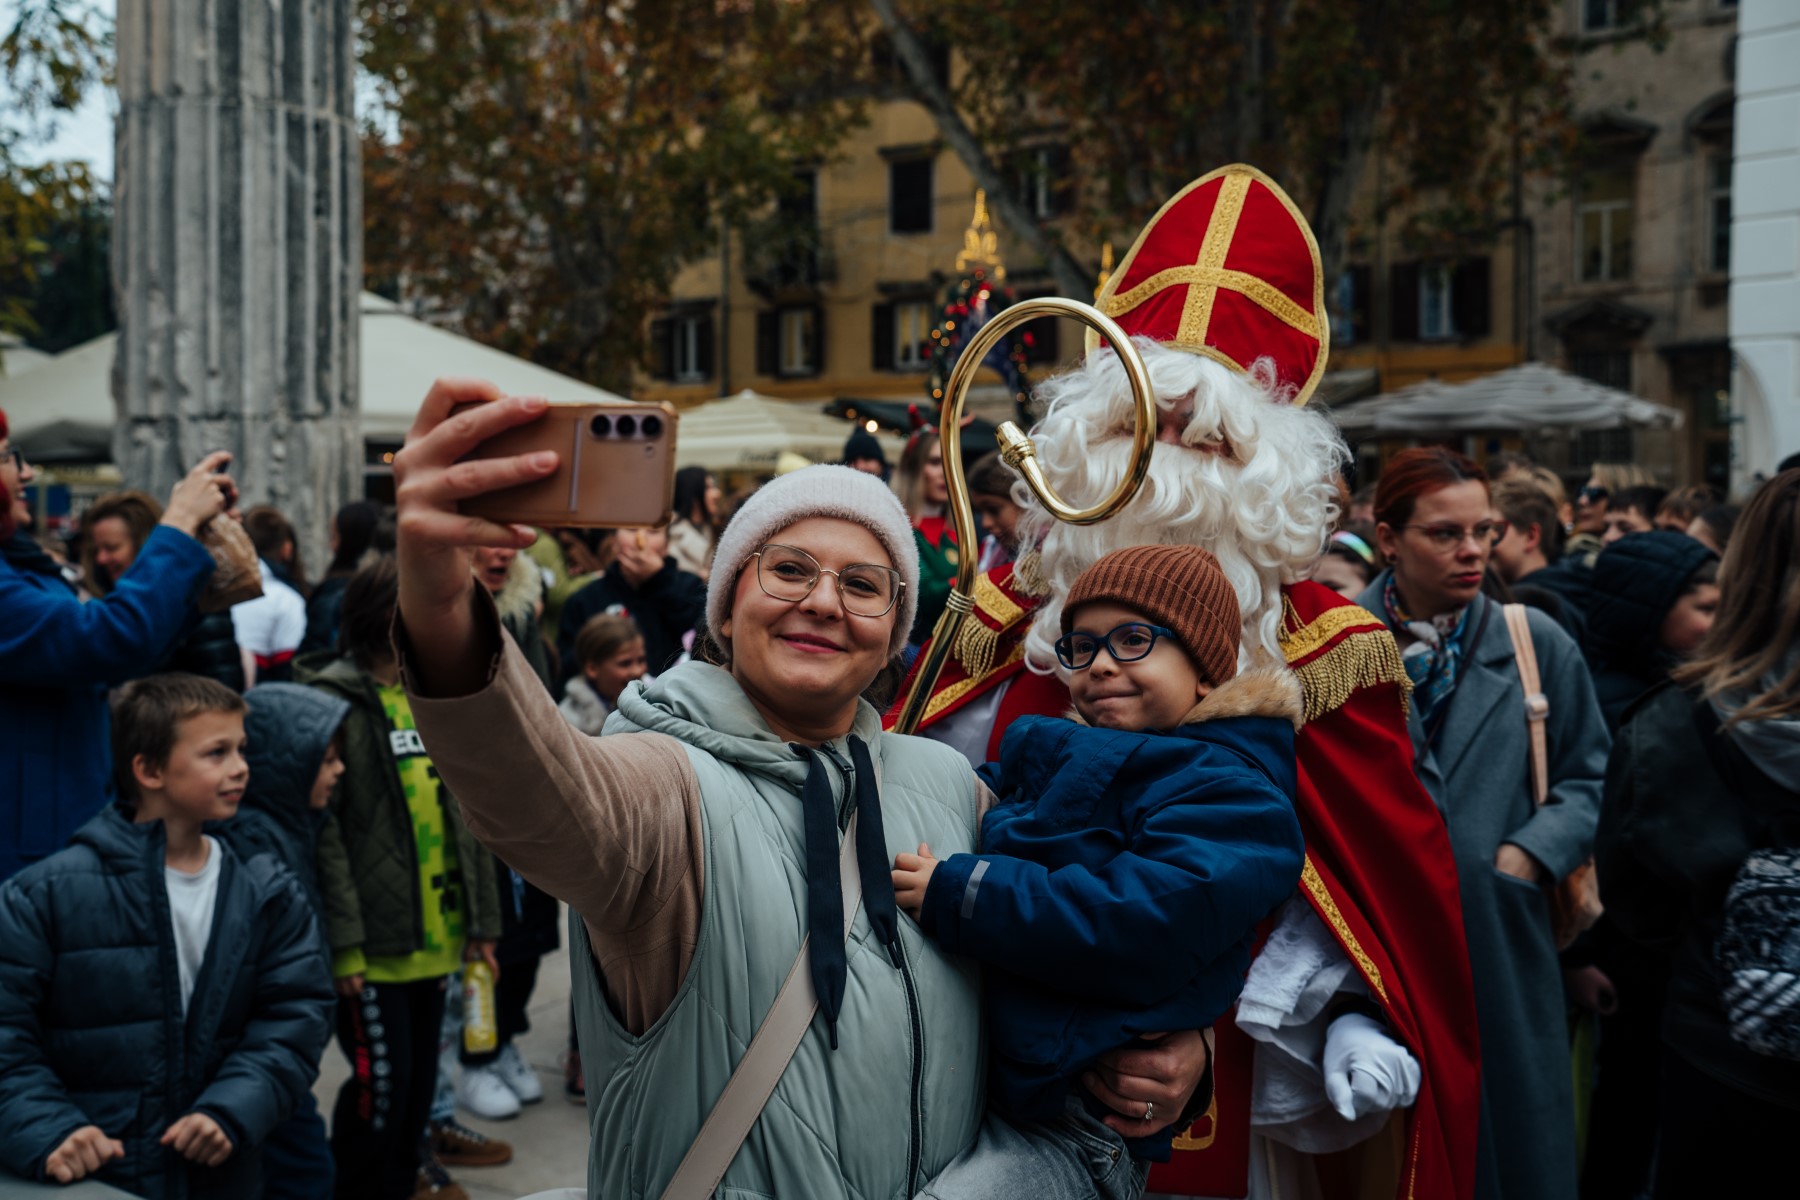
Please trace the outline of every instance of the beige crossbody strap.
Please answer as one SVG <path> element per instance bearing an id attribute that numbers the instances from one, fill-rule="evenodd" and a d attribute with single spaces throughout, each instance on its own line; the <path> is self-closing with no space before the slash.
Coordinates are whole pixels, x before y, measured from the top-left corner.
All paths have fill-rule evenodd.
<path id="1" fill-rule="evenodd" d="M 810 978 L 809 937 L 802 947 L 767 1015 L 679 1166 L 662 1193 L 662 1200 L 704 1200 L 712 1195 L 768 1101 L 809 1027 L 818 1003 Z M 857 815 L 853 814 L 842 838 L 839 864 L 846 940 L 860 905 L 862 886 L 855 850 Z"/>
<path id="2" fill-rule="evenodd" d="M 1548 778 L 1546 724 L 1549 711 L 1548 699 L 1542 690 L 1534 644 L 1530 634 L 1526 606 L 1518 604 L 1508 604 L 1503 610 L 1515 652 L 1515 657 L 1524 695 L 1530 740 L 1530 761 L 1534 802 L 1543 805 L 1548 797 Z"/>

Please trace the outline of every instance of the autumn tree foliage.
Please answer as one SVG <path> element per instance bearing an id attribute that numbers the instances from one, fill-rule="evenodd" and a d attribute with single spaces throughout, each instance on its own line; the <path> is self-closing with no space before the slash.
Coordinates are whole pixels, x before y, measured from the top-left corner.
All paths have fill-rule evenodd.
<path id="1" fill-rule="evenodd" d="M 865 24 L 852 0 L 559 0 L 363 0 L 360 61 L 375 84 L 375 105 L 364 104 L 365 256 L 370 282 L 427 298 L 463 333 L 572 375 L 624 389 L 640 353 L 644 316 L 659 304 L 680 264 L 718 254 L 721 222 L 738 224 L 793 184 L 795 166 L 827 158 L 862 112 L 855 98 L 868 61 Z"/>
<path id="2" fill-rule="evenodd" d="M 996 216 L 1050 263 L 1065 291 L 1089 274 L 1068 261 L 1065 233 L 1085 245 L 1130 238 L 1159 205 L 1189 180 L 1228 161 L 1246 161 L 1263 168 L 1293 193 L 1317 231 L 1329 277 L 1343 260 L 1351 204 L 1378 147 L 1382 157 L 1379 203 L 1387 206 L 1428 195 L 1434 219 L 1418 236 L 1479 237 L 1504 219 L 1521 175 L 1564 165 L 1575 144 L 1568 112 L 1571 57 L 1554 33 L 1561 0 L 1080 0 L 1057 4 L 1015 0 L 871 0 L 919 97 L 990 196 L 1007 184 L 1009 154 L 1032 137 L 1054 136 L 1070 148 L 1075 211 L 1052 227 L 996 202 Z M 949 87 L 918 71 L 907 44 L 948 43 L 968 65 Z M 1640 6 L 1650 21 L 1657 4 Z"/>
<path id="3" fill-rule="evenodd" d="M 99 201 L 99 188 L 84 162 L 38 161 L 29 151 L 52 133 L 60 116 L 74 110 L 86 90 L 104 79 L 109 62 L 110 20 L 87 0 L 16 0 L 6 11 L 7 22 L 0 30 L 0 331 L 32 336 L 40 330 L 32 302 L 58 230 L 89 220 Z"/>

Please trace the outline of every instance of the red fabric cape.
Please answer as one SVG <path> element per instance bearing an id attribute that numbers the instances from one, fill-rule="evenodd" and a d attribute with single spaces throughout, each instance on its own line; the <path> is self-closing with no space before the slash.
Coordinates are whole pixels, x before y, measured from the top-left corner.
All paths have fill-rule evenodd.
<path id="1" fill-rule="evenodd" d="M 1397 1039 L 1409 1048 L 1422 1065 L 1421 1089 L 1408 1121 L 1398 1196 L 1404 1198 L 1460 1198 L 1472 1195 L 1479 1116 L 1479 1056 L 1474 999 L 1454 860 L 1443 816 L 1416 777 L 1401 677 L 1369 685 L 1368 665 L 1386 629 L 1377 619 L 1318 583 L 1304 582 L 1283 590 L 1289 610 L 1282 643 L 1308 694 L 1309 719 L 1298 738 L 1299 812 L 1308 852 L 1303 890 L 1369 984 Z M 1347 672 L 1356 685 L 1345 701 L 1313 717 L 1314 673 L 1328 681 Z M 1391 666 L 1398 677 L 1397 649 Z"/>
<path id="2" fill-rule="evenodd" d="M 1298 810 L 1308 850 L 1301 888 L 1367 982 L 1394 1035 L 1418 1058 L 1423 1072 L 1419 1096 L 1407 1118 L 1397 1200 L 1462 1200 L 1472 1194 L 1479 1112 L 1479 1058 L 1474 1001 L 1455 866 L 1443 817 L 1414 774 L 1414 756 L 1406 721 L 1404 676 L 1390 634 L 1377 619 L 1318 583 L 1304 582 L 1284 589 L 1283 649 L 1307 696 L 1308 719 L 1297 740 Z M 1215 1108 L 1177 1139 L 1175 1160 L 1152 1171 L 1150 1190 L 1175 1194 L 1240 1195 L 1248 1162 L 1249 1042 L 1226 1017 L 1217 1029 Z M 1027 675 L 1038 687 L 1010 690 L 990 742 L 990 758 L 1009 721 L 1026 714 L 1063 715 L 1068 693 L 1055 681 Z M 1021 669 L 1015 660 L 930 718 L 936 720 Z"/>

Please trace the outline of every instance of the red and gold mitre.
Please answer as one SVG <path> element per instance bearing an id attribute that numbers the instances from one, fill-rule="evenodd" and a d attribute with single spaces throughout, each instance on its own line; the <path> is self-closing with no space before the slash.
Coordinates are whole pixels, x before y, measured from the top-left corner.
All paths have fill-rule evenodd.
<path id="1" fill-rule="evenodd" d="M 1306 403 L 1324 372 L 1330 346 L 1321 256 L 1309 225 L 1285 191 L 1253 166 L 1235 164 L 1215 170 L 1186 186 L 1154 215 L 1096 298 L 1097 307 L 1130 334 L 1206 356 L 1242 373 L 1261 357 L 1273 361 L 1280 385 L 1294 388 L 1295 403 Z M 1089 332 L 1089 350 L 1098 342 Z"/>

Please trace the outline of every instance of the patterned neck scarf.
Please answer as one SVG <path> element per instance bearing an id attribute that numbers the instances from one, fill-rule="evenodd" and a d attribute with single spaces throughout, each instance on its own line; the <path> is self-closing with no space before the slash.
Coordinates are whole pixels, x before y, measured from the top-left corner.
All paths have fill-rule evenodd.
<path id="1" fill-rule="evenodd" d="M 1386 619 L 1392 628 L 1405 630 L 1414 640 L 1402 648 L 1402 662 L 1413 685 L 1413 701 L 1418 707 L 1421 719 L 1430 726 L 1440 706 L 1453 691 L 1457 680 L 1462 652 L 1462 636 L 1470 606 L 1424 620 L 1412 618 L 1402 608 L 1394 577 L 1390 574 L 1382 591 Z"/>

